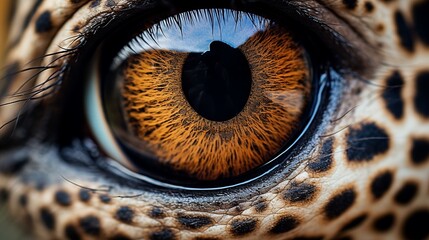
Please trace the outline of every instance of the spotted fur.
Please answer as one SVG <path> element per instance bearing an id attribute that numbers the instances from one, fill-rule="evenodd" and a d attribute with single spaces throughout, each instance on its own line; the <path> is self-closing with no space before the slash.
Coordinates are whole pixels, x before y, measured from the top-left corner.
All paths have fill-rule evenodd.
<path id="1" fill-rule="evenodd" d="M 73 154 L 59 153 L 56 145 L 43 143 L 43 133 L 24 137 L 35 139 L 23 145 L 14 145 L 6 140 L 1 143 L 0 162 L 0 197 L 15 220 L 39 239 L 281 239 L 427 239 L 429 235 L 429 137 L 429 30 L 429 2 L 422 0 L 342 0 L 292 1 L 299 8 L 315 10 L 313 17 L 330 22 L 329 27 L 347 39 L 356 61 L 342 75 L 342 80 L 332 94 L 334 99 L 320 124 L 307 144 L 290 156 L 299 162 L 295 167 L 285 166 L 258 181 L 236 188 L 211 192 L 195 192 L 155 189 L 121 180 L 90 164 L 78 147 L 73 149 Z M 103 0 L 31 1 L 17 1 L 10 27 L 5 74 L 1 84 L 5 103 L 22 99 L 44 97 L 42 104 L 51 104 L 65 73 L 59 70 L 68 66 L 79 49 L 116 13 L 150 1 L 126 0 Z M 0 123 L 5 123 L 18 114 L 24 105 L 19 102 L 0 107 Z M 36 73 L 38 77 L 33 87 L 23 84 Z M 25 95 L 8 96 L 17 91 L 27 91 Z M 44 118 L 33 111 L 31 115 L 38 118 Z M 42 125 L 35 128 L 50 129 Z M 17 127 L 16 138 L 21 134 Z M 8 139 L 4 133 L 2 139 Z"/>

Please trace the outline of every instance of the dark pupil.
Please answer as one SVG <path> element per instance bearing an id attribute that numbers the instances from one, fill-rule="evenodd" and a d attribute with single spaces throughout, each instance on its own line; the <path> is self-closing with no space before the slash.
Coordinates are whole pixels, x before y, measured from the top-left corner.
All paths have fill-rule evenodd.
<path id="1" fill-rule="evenodd" d="M 225 121 L 231 119 L 239 114 L 243 109 L 250 95 L 252 81 L 250 68 L 247 59 L 241 51 L 232 47 L 225 43 L 218 41 L 213 41 L 210 45 L 210 51 L 202 53 L 190 53 L 184 63 L 182 74 L 182 85 L 185 96 L 195 111 L 208 120 L 217 121 Z"/>

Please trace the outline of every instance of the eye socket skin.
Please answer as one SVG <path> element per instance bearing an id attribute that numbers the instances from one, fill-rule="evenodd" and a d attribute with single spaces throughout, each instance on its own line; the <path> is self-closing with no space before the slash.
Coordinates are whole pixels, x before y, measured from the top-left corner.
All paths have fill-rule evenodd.
<path id="1" fill-rule="evenodd" d="M 305 114 L 311 100 L 312 84 L 311 67 L 305 50 L 286 28 L 253 14 L 223 9 L 209 9 L 186 12 L 172 18 L 182 19 L 180 26 L 169 24 L 170 18 L 147 30 L 152 38 L 143 33 L 139 43 L 132 40 L 128 52 L 134 52 L 108 76 L 115 76 L 104 84 L 104 96 L 106 116 L 117 142 L 127 148 L 132 148 L 135 154 L 126 160 L 118 159 L 141 169 L 150 169 L 147 162 L 152 161 L 161 168 L 167 168 L 184 176 L 205 181 L 236 177 L 270 161 L 290 143 L 302 127 L 306 125 Z M 214 19 L 201 17 L 211 15 L 224 14 Z M 181 42 L 189 42 L 192 46 L 181 46 Z M 197 16 L 187 20 L 182 16 Z M 153 29 L 160 29 L 158 33 L 152 33 Z M 219 26 L 211 30 L 210 26 Z M 234 39 L 238 35 L 242 40 Z M 136 159 L 139 152 L 141 157 Z"/>

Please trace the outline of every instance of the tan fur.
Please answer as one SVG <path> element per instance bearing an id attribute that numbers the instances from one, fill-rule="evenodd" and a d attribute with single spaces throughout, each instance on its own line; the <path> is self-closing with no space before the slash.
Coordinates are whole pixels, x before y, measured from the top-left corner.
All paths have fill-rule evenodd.
<path id="1" fill-rule="evenodd" d="M 1 151 L 0 161 L 6 164 L 24 154 L 29 163 L 18 173 L 0 173 L 0 189 L 10 193 L 6 205 L 14 217 L 38 239 L 67 239 L 77 235 L 82 239 L 106 239 L 124 237 L 131 239 L 154 239 L 161 236 L 168 239 L 274 239 L 314 238 L 333 239 L 348 237 L 355 239 L 403 239 L 407 237 L 407 223 L 416 211 L 429 211 L 429 159 L 420 164 L 413 163 L 413 141 L 429 137 L 429 119 L 417 111 L 415 101 L 417 89 L 416 77 L 423 71 L 428 70 L 429 48 L 416 36 L 414 52 L 407 51 L 401 44 L 394 18 L 395 11 L 402 12 L 408 25 L 412 23 L 411 6 L 419 1 L 360 1 L 352 9 L 344 5 L 344 0 L 300 1 L 289 2 L 309 11 L 320 23 L 331 22 L 330 30 L 338 32 L 350 43 L 346 48 L 354 53 L 352 61 L 364 60 L 364 68 L 351 68 L 341 72 L 340 90 L 332 94 L 337 97 L 333 109 L 324 116 L 324 126 L 311 132 L 310 141 L 292 154 L 284 168 L 279 168 L 261 180 L 231 189 L 205 193 L 173 189 L 163 190 L 125 180 L 93 166 L 78 167 L 63 160 L 56 147 L 29 136 L 31 144 Z M 107 5 L 113 1 L 102 0 L 98 8 L 90 8 L 90 1 L 80 1 L 78 8 L 69 1 L 45 0 L 39 11 L 56 11 L 54 34 L 36 35 L 33 28 L 24 29 L 24 36 L 10 52 L 7 63 L 17 62 L 24 64 L 43 55 L 76 45 L 76 29 L 87 37 L 92 37 L 91 26 L 96 26 L 104 19 L 111 19 L 109 14 L 120 10 L 137 0 L 117 0 L 115 6 Z M 387 89 L 399 86 L 388 86 L 388 79 L 395 71 L 399 71 L 404 82 L 401 92 L 404 105 L 402 118 L 396 118 L 387 108 L 383 95 Z M 391 181 L 378 197 L 372 192 L 375 179 L 386 173 L 391 173 Z M 406 183 L 414 183 L 417 189 L 409 202 L 401 202 L 396 199 Z M 387 214 L 394 215 L 394 222 L 387 231 L 378 231 L 374 226 L 378 218 Z M 327 169 L 321 171 L 313 164 L 326 159 L 331 161 Z M 40 75 L 37 82 L 41 83 L 58 68 L 53 68 Z M 33 64 L 47 66 L 55 59 L 55 55 Z M 53 62 L 59 66 L 70 63 L 72 58 L 65 57 Z M 363 221 L 351 228 L 345 229 L 353 220 L 363 216 Z M 0 108 L 0 117 L 17 114 Z M 15 85 L 20 85 L 28 76 L 21 75 L 16 80 Z M 386 144 L 379 149 L 371 149 L 379 140 Z M 375 130 L 376 135 L 365 136 L 365 129 Z M 365 7 L 365 2 L 371 2 L 374 8 L 372 12 Z M 419 222 L 412 222 L 408 229 L 418 226 Z M 292 54 L 279 50 L 272 54 Z M 89 199 L 82 198 L 82 191 L 89 195 Z M 352 139 L 353 133 L 364 137 Z M 38 49 L 31 44 L 38 40 Z M 58 4 L 66 5 L 61 12 Z M 130 72 L 133 78 L 140 72 Z M 170 58 L 160 58 L 168 62 Z M 296 65 L 303 66 L 299 60 Z M 294 166 L 287 164 L 297 162 Z"/>

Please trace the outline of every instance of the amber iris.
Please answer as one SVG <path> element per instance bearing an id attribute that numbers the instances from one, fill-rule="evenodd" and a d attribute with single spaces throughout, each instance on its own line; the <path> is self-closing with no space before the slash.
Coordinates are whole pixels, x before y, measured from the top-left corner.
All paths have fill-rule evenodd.
<path id="1" fill-rule="evenodd" d="M 129 56 L 120 67 L 118 81 L 122 82 L 121 96 L 125 122 L 129 125 L 129 133 L 138 139 L 137 147 L 164 166 L 184 173 L 193 178 L 203 180 L 213 180 L 238 176 L 269 161 L 279 153 L 299 129 L 305 111 L 308 104 L 311 90 L 311 79 L 308 63 L 303 47 L 297 43 L 286 28 L 273 23 L 261 22 L 260 28 L 252 32 L 239 44 L 233 45 L 219 39 L 207 39 L 206 51 L 188 51 L 173 47 L 147 48 Z M 211 28 L 203 29 L 196 30 L 211 32 Z M 237 23 L 236 29 L 245 24 Z M 198 21 L 201 16 L 191 22 Z M 240 21 L 246 21 L 244 16 Z M 186 30 L 182 34 L 186 37 Z"/>

